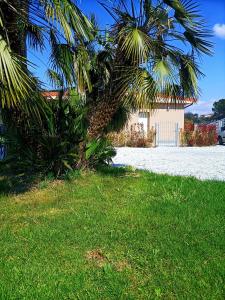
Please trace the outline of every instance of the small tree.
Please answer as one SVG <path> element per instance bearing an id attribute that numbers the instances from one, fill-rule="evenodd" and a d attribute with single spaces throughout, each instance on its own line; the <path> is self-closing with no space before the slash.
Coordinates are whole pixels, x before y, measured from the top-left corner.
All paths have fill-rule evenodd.
<path id="1" fill-rule="evenodd" d="M 214 118 L 224 118 L 225 116 L 225 99 L 221 99 L 218 101 L 214 102 L 212 110 L 214 113 Z"/>
<path id="2" fill-rule="evenodd" d="M 187 120 L 188 121 L 192 121 L 196 124 L 200 123 L 199 122 L 199 116 L 200 115 L 189 112 L 186 112 L 188 113 L 185 113 L 185 122 Z"/>

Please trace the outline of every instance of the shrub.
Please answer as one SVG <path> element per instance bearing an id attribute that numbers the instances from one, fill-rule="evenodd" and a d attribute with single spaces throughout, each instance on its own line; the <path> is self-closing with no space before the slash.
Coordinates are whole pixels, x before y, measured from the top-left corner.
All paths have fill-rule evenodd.
<path id="1" fill-rule="evenodd" d="M 186 122 L 185 120 L 184 127 L 184 131 L 187 132 L 193 132 L 195 127 L 193 121 L 191 121 L 187 120 Z"/>
<path id="2" fill-rule="evenodd" d="M 186 122 L 185 123 L 184 129 L 181 133 L 181 143 L 184 147 L 185 145 L 190 146 L 206 146 L 215 145 L 217 142 L 217 137 L 216 126 L 211 124 L 209 125 L 205 124 L 197 125 L 196 126 L 190 121 Z"/>
<path id="3" fill-rule="evenodd" d="M 127 146 L 130 147 L 151 147 L 154 145 L 155 139 L 155 135 L 156 133 L 154 128 L 148 131 L 147 135 L 145 131 L 144 132 L 143 124 L 139 123 L 134 123 L 136 124 L 132 124 L 130 128 L 126 130 L 124 130 L 118 133 L 110 133 L 108 136 L 109 140 L 111 141 L 114 146 L 119 147 Z"/>
<path id="4" fill-rule="evenodd" d="M 89 167 L 95 168 L 101 166 L 112 163 L 112 159 L 116 154 L 116 152 L 112 145 L 110 141 L 109 141 L 105 138 L 100 138 L 102 139 L 95 140 L 87 144 L 85 155 L 86 159 L 89 163 Z"/>
<path id="5" fill-rule="evenodd" d="M 111 157 L 116 153 L 110 143 L 103 138 L 99 138 L 98 140 L 88 144 L 87 137 L 87 128 L 88 124 L 87 117 L 87 105 L 81 101 L 74 101 L 70 98 L 52 101 L 48 104 L 50 112 L 48 118 L 43 118 L 42 122 L 38 122 L 37 118 L 29 118 L 23 113 L 17 111 L 4 110 L 3 117 L 7 127 L 7 131 L 4 137 L 9 150 L 9 154 L 7 160 L 23 168 L 35 171 L 40 171 L 46 174 L 52 172 L 56 178 L 65 174 L 70 170 L 71 171 L 85 167 L 95 167 L 111 161 Z"/>
<path id="6" fill-rule="evenodd" d="M 118 147 L 120 147 L 127 146 L 127 142 L 129 138 L 129 132 L 124 130 L 125 131 L 117 132 L 119 133 L 115 132 L 109 133 L 107 136 L 109 141 L 111 142 L 113 146 Z"/>
<path id="7" fill-rule="evenodd" d="M 127 146 L 134 147 L 146 147 L 147 140 L 146 138 L 146 134 L 143 127 L 143 124 L 138 123 L 134 123 L 136 124 L 131 125 L 130 133 L 130 137 L 127 143 Z"/>
<path id="8" fill-rule="evenodd" d="M 200 146 L 204 146 L 213 145 L 217 143 L 217 135 L 216 126 L 214 125 L 208 125 L 202 124 L 204 125 L 198 125 L 197 130 L 196 128 L 198 139 L 196 142 L 196 144 Z"/>

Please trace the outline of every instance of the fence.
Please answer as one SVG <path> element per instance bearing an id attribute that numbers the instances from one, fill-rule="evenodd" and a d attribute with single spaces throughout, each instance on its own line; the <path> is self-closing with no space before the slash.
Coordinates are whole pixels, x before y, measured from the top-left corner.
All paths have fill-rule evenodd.
<path id="1" fill-rule="evenodd" d="M 163 122 L 155 123 L 156 137 L 156 146 L 179 146 L 179 124 L 175 122 L 165 121 L 166 122 Z"/>

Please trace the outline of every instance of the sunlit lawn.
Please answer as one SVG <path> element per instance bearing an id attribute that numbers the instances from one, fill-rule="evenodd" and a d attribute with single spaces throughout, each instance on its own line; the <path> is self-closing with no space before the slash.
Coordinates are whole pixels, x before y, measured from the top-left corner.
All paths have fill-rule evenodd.
<path id="1" fill-rule="evenodd" d="M 0 178 L 0 260 L 0 299 L 204 299 L 225 299 L 225 293 L 225 182 L 202 182 L 195 179 L 156 175 L 145 172 L 124 171 L 117 169 L 112 171 L 84 174 L 67 182 L 55 181 L 51 182 L 43 181 L 35 188 L 15 195 L 6 193 L 10 185 L 9 179 L 5 177 Z"/>

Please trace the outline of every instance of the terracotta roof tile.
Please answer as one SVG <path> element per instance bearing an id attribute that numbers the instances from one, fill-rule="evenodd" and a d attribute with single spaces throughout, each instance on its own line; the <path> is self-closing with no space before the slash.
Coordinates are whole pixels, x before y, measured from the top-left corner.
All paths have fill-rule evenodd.
<path id="1" fill-rule="evenodd" d="M 178 103 L 180 102 L 185 104 L 190 103 L 196 103 L 197 101 L 197 99 L 195 98 L 190 98 L 186 97 L 184 98 L 180 96 L 177 96 L 176 99 Z M 59 91 L 57 90 L 53 90 L 51 91 L 43 91 L 42 94 L 44 97 L 49 98 L 55 98 L 59 95 Z M 165 102 L 162 100 L 168 100 L 172 98 L 170 96 L 160 95 L 159 94 L 160 101 L 157 101 L 161 103 Z M 66 96 L 70 93 L 67 91 L 65 91 L 64 96 Z"/>

